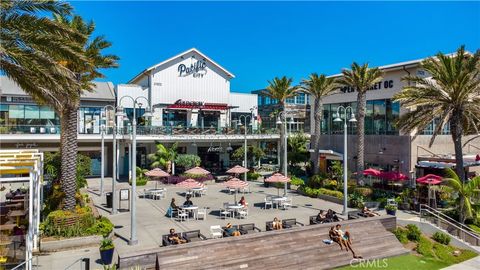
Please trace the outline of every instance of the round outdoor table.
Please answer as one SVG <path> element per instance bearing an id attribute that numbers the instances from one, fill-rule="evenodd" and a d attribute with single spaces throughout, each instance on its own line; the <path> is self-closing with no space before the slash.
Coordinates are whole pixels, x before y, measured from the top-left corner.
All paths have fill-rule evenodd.
<path id="1" fill-rule="evenodd" d="M 276 205 L 277 209 L 278 209 L 280 203 L 285 201 L 288 199 L 285 197 L 275 197 L 271 199 L 273 200 L 271 201 L 274 201 Z"/>
<path id="2" fill-rule="evenodd" d="M 154 200 L 157 196 L 159 197 L 163 196 L 161 195 L 166 191 L 163 189 L 151 189 L 147 190 L 148 194 L 153 197 Z"/>
<path id="3" fill-rule="evenodd" d="M 235 210 L 235 213 L 237 213 L 239 209 L 245 208 L 244 207 L 244 206 L 240 204 L 231 204 L 226 207 L 229 209 Z"/>
<path id="4" fill-rule="evenodd" d="M 194 211 L 198 210 L 199 207 L 195 205 L 191 205 L 193 206 L 181 206 L 179 207 L 180 209 L 188 211 L 188 212 L 193 214 L 193 218 L 196 218 L 196 212 Z"/>
<path id="5" fill-rule="evenodd" d="M 200 195 L 202 190 L 204 189 L 200 187 L 198 188 L 192 188 L 191 190 L 195 198 L 197 193 L 198 195 L 199 193 L 200 197 L 202 195 Z"/>

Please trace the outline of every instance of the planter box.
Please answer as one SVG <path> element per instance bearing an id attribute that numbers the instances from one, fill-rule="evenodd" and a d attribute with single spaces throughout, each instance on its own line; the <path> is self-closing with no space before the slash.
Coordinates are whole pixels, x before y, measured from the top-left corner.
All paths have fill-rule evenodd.
<path id="1" fill-rule="evenodd" d="M 73 238 L 63 239 L 50 241 L 46 241 L 42 239 L 40 241 L 40 250 L 43 252 L 47 252 L 58 251 L 89 246 L 93 246 L 98 245 L 103 238 L 101 235 L 95 235 L 93 236 L 77 237 Z"/>
<path id="2" fill-rule="evenodd" d="M 112 248 L 112 249 L 100 251 L 101 259 L 104 265 L 110 265 L 112 262 L 113 255 L 114 251 L 114 248 Z"/>

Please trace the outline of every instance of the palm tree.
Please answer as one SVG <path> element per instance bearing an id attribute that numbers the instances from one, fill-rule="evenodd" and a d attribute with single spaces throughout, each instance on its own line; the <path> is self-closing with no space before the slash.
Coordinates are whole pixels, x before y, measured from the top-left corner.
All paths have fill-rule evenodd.
<path id="1" fill-rule="evenodd" d="M 63 106 L 55 109 L 59 112 L 61 120 L 61 177 L 62 189 L 65 194 L 64 205 L 64 210 L 72 210 L 75 206 L 75 194 L 77 189 L 76 180 L 77 152 L 78 148 L 77 141 L 77 132 L 78 127 L 77 118 L 77 114 L 80 104 L 80 97 L 84 91 L 92 91 L 94 85 L 92 81 L 97 78 L 104 78 L 105 76 L 98 70 L 101 69 L 118 67 L 117 62 L 119 58 L 114 55 L 104 54 L 103 50 L 111 47 L 111 43 L 102 36 L 93 37 L 93 33 L 95 29 L 94 21 L 86 22 L 79 16 L 68 17 L 62 14 L 55 14 L 54 21 L 81 34 L 86 37 L 80 45 L 86 60 L 85 62 L 76 62 L 60 56 L 56 59 L 69 70 L 75 73 L 79 84 L 77 87 L 73 88 L 73 94 L 62 97 Z"/>
<path id="2" fill-rule="evenodd" d="M 293 79 L 284 76 L 281 78 L 275 77 L 272 81 L 268 81 L 269 84 L 263 92 L 264 95 L 269 97 L 274 100 L 278 101 L 280 107 L 283 112 L 284 116 L 285 116 L 286 109 L 285 102 L 287 98 L 293 97 L 297 94 L 298 88 L 297 86 L 292 86 Z M 288 146 L 284 145 L 284 139 L 282 139 L 286 134 L 286 130 L 282 124 L 280 129 L 281 145 L 281 153 L 283 153 L 283 148 Z M 281 168 L 283 171 L 284 162 L 281 162 Z"/>
<path id="3" fill-rule="evenodd" d="M 314 104 L 314 132 L 315 138 L 313 144 L 314 152 L 314 174 L 319 174 L 319 156 L 320 146 L 321 124 L 323 116 L 323 97 L 327 96 L 331 94 L 338 88 L 334 78 L 327 78 L 324 74 L 319 75 L 315 73 L 312 73 L 308 80 L 303 80 L 301 90 L 307 93 L 315 99 Z"/>
<path id="4" fill-rule="evenodd" d="M 337 80 L 338 84 L 354 88 L 358 92 L 357 97 L 357 117 L 358 121 L 357 128 L 357 169 L 356 167 L 357 175 L 357 181 L 364 175 L 360 172 L 365 169 L 364 161 L 365 121 L 366 99 L 366 93 L 369 88 L 376 83 L 382 80 L 382 71 L 377 68 L 369 68 L 368 62 L 360 66 L 360 65 L 355 62 L 351 64 L 351 70 L 346 69 L 342 71 L 343 76 Z"/>
<path id="5" fill-rule="evenodd" d="M 173 164 L 178 154 L 177 153 L 178 143 L 174 143 L 170 148 L 165 147 L 162 143 L 157 143 L 156 146 L 157 150 L 153 153 L 148 155 L 147 157 L 152 161 L 151 166 L 151 168 L 155 168 L 160 167 L 164 168 L 167 172 L 167 173 L 171 173 L 172 171 Z"/>
<path id="6" fill-rule="evenodd" d="M 454 56 L 438 53 L 435 58 L 429 58 L 423 61 L 421 66 L 432 77 L 426 78 L 415 76 L 408 76 L 403 79 L 408 83 L 401 92 L 394 96 L 394 100 L 401 102 L 402 106 L 411 110 L 399 118 L 398 126 L 408 132 L 413 132 L 415 136 L 435 120 L 439 121 L 430 140 L 429 147 L 433 144 L 436 137 L 446 125 L 450 124 L 450 130 L 455 150 L 456 172 L 460 179 L 465 180 L 465 175 L 463 162 L 462 139 L 463 134 L 468 132 L 480 134 L 480 51 L 471 56 L 462 45 Z"/>
<path id="7" fill-rule="evenodd" d="M 458 206 L 459 214 L 459 221 L 464 223 L 467 218 L 471 218 L 476 214 L 474 210 L 474 204 L 472 198 L 479 193 L 480 183 L 480 176 L 477 176 L 466 182 L 461 179 L 452 169 L 448 168 L 447 167 L 446 171 L 447 178 L 445 178 L 443 183 L 447 185 L 447 191 L 455 193 L 457 196 L 457 201 L 454 205 Z"/>

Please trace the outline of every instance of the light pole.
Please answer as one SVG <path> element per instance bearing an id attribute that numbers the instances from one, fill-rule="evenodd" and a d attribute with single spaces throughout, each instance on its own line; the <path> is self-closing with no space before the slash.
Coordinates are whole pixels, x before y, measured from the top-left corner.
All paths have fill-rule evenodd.
<path id="1" fill-rule="evenodd" d="M 243 117 L 245 125 L 244 128 L 244 165 L 248 170 L 247 157 L 247 129 L 248 131 L 247 119 L 250 119 L 250 121 L 252 120 L 252 116 L 250 115 L 241 115 L 239 118 L 238 126 L 240 126 L 242 125 L 241 120 Z M 245 172 L 244 175 L 244 181 L 247 181 L 247 172 Z"/>
<path id="2" fill-rule="evenodd" d="M 130 239 L 128 245 L 137 245 L 138 241 L 136 234 L 136 129 L 137 125 L 136 116 L 136 108 L 138 104 L 140 108 L 142 104 L 137 101 L 140 99 L 144 99 L 148 105 L 148 100 L 146 97 L 140 96 L 136 98 L 127 95 L 120 98 L 118 105 L 120 106 L 123 99 L 128 98 L 132 100 L 133 104 L 132 134 L 132 140 L 131 144 L 132 152 L 131 154 L 132 158 L 131 166 L 132 176 L 132 181 L 131 204 L 131 234 Z M 143 116 L 148 118 L 152 116 L 150 109 L 147 104 L 145 111 Z M 117 115 L 125 117 L 126 115 L 122 107 L 117 108 Z"/>
<path id="3" fill-rule="evenodd" d="M 283 148 L 283 156 L 284 154 L 283 163 L 283 173 L 285 177 L 288 177 L 288 166 L 287 153 L 288 149 L 287 144 L 288 144 L 287 137 L 287 111 L 283 111 L 278 114 L 278 116 L 276 124 L 279 125 L 283 125 L 284 130 L 283 134 L 283 138 L 281 138 L 281 140 L 283 139 L 283 143 L 284 147 Z M 287 193 L 287 183 L 285 183 L 284 186 L 284 195 L 288 194 Z"/>
<path id="4" fill-rule="evenodd" d="M 343 210 L 342 214 L 345 215 L 347 214 L 347 202 L 348 204 L 347 195 L 347 188 L 348 184 L 347 173 L 347 128 L 348 130 L 347 123 L 347 114 L 349 109 L 350 111 L 350 117 L 349 122 L 356 122 L 355 116 L 353 112 L 353 108 L 349 106 L 346 107 L 342 106 L 338 106 L 336 116 L 334 116 L 334 122 L 344 122 L 344 145 L 343 164 L 344 169 L 343 167 L 344 201 Z M 343 109 L 344 113 L 344 117 L 342 119 L 341 115 L 341 111 Z"/>
<path id="5" fill-rule="evenodd" d="M 116 203 L 116 192 L 115 188 L 117 176 L 117 161 L 116 138 L 116 116 L 114 116 L 113 123 L 113 128 L 112 133 L 113 139 L 112 144 L 113 148 L 112 169 L 112 209 L 111 214 L 117 214 Z M 107 117 L 106 113 L 109 108 L 115 113 L 115 107 L 111 105 L 107 105 L 103 107 L 103 114 L 102 119 L 105 123 L 103 126 L 102 136 L 101 157 L 101 174 L 102 172 L 101 181 L 101 196 L 103 196 L 104 171 L 104 161 L 105 157 L 104 148 L 104 134 L 106 125 Z"/>

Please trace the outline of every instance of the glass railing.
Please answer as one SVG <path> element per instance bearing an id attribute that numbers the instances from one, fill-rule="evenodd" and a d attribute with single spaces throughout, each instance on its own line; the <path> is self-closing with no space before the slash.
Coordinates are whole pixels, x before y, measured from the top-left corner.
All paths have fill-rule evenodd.
<path id="1" fill-rule="evenodd" d="M 245 135 L 245 128 L 216 128 L 184 127 L 157 126 L 137 126 L 137 135 L 179 135 Z M 17 125 L 13 126 L 0 126 L 0 134 L 60 134 L 60 126 L 25 125 Z M 272 135 L 279 134 L 279 130 L 275 128 L 266 128 L 256 129 L 248 128 L 247 133 L 249 135 L 255 134 L 256 135 Z M 117 135 L 126 135 L 131 134 L 132 129 L 131 125 L 126 127 L 121 127 L 117 128 Z M 108 135 L 113 133 L 113 127 L 106 127 L 106 134 Z M 101 135 L 98 133 L 92 133 L 92 135 Z M 79 132 L 79 134 L 90 134 L 88 133 L 83 133 Z"/>

